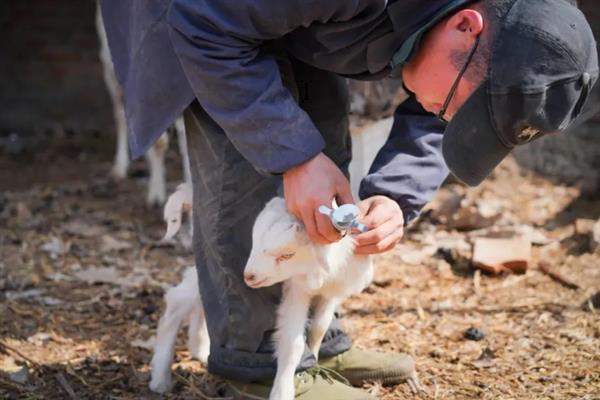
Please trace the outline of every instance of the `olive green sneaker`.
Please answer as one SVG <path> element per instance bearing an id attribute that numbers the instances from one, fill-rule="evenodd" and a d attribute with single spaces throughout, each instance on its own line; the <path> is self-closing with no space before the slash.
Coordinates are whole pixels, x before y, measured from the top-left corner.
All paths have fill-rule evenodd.
<path id="1" fill-rule="evenodd" d="M 315 367 L 305 371 L 296 373 L 294 380 L 295 386 L 295 400 L 375 400 L 376 398 L 361 390 L 349 386 L 348 382 L 334 371 L 329 371 L 325 368 Z M 254 383 L 241 383 L 228 380 L 225 385 L 225 395 L 227 399 L 236 400 L 268 400 L 272 386 L 272 382 Z"/>
<path id="2" fill-rule="evenodd" d="M 380 381 L 385 385 L 393 385 L 407 381 L 413 391 L 418 391 L 422 389 L 418 379 L 415 368 L 415 363 L 410 355 L 403 353 L 382 352 L 367 350 L 361 350 L 352 346 L 348 351 L 329 358 L 325 358 L 319 359 L 319 366 L 336 371 L 350 382 L 353 386 L 362 386 L 365 381 Z"/>

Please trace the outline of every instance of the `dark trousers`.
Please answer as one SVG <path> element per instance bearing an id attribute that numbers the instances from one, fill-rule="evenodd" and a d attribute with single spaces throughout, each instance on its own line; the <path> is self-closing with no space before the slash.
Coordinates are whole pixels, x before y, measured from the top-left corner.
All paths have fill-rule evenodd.
<path id="1" fill-rule="evenodd" d="M 187 135 L 194 195 L 193 214 L 194 237 L 193 246 L 203 304 L 205 308 L 211 345 L 208 369 L 211 373 L 235 380 L 246 381 L 269 379 L 275 377 L 276 363 L 273 353 L 272 333 L 275 326 L 276 308 L 280 299 L 280 285 L 257 290 L 248 288 L 243 282 L 243 270 L 251 248 L 251 233 L 254 220 L 269 199 L 281 193 L 281 177 L 265 176 L 258 173 L 235 148 L 222 130 L 201 107 L 198 102 L 194 102 L 184 113 Z M 346 82 L 336 75 L 281 57 L 279 64 L 283 82 L 296 97 L 300 105 L 311 117 L 327 143 L 326 154 L 346 172 L 351 156 L 347 114 L 349 106 Z M 319 357 L 329 357 L 347 350 L 351 344 L 336 318 L 332 324 L 322 344 Z M 315 366 L 315 358 L 306 349 L 298 370 Z"/>

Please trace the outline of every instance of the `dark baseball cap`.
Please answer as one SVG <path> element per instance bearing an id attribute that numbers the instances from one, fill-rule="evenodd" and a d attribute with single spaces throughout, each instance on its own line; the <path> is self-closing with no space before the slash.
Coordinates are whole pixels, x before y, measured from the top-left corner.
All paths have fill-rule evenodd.
<path id="1" fill-rule="evenodd" d="M 460 180 L 472 186 L 480 184 L 515 146 L 523 145 L 544 135 L 564 131 L 579 115 L 598 76 L 598 64 L 596 44 L 591 29 L 583 14 L 574 6 L 563 0 L 515 0 L 501 20 L 499 29 L 491 45 L 488 75 L 485 80 L 452 118 L 445 131 L 443 141 L 443 156 L 451 172 Z"/>

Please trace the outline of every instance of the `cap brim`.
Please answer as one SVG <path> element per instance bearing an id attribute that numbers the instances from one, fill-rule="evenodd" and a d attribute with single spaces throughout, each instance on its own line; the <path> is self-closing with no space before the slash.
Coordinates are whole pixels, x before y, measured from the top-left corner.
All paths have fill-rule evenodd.
<path id="1" fill-rule="evenodd" d="M 448 168 L 458 179 L 471 186 L 476 186 L 480 184 L 506 156 L 510 153 L 511 149 L 506 147 L 499 139 L 495 132 L 489 111 L 487 93 L 487 80 L 474 92 L 454 116 L 447 126 L 443 138 L 443 155 Z"/>

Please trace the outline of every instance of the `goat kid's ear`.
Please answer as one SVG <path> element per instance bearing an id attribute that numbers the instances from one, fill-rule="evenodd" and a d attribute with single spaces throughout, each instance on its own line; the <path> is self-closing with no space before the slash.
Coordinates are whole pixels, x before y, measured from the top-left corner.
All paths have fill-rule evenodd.
<path id="1" fill-rule="evenodd" d="M 294 228 L 294 233 L 296 241 L 299 245 L 305 245 L 309 244 L 310 240 L 309 241 L 308 235 L 304 226 L 301 222 L 295 222 L 292 226 L 293 230 Z"/>

